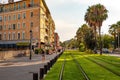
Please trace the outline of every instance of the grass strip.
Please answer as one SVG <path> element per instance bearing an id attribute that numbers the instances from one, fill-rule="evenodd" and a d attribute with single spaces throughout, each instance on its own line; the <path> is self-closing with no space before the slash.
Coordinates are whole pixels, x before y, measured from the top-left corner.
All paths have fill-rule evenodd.
<path id="1" fill-rule="evenodd" d="M 63 80 L 84 80 L 84 77 L 81 72 L 78 68 L 78 67 L 75 62 L 74 62 L 72 57 L 71 56 L 69 52 L 67 55 L 65 67 L 64 69 Z"/>
<path id="2" fill-rule="evenodd" d="M 100 60 L 104 62 L 112 65 L 113 66 L 119 67 L 120 69 L 120 64 L 116 62 L 113 62 L 112 60 L 112 62 L 106 59 L 99 57 L 92 57 L 99 60 Z"/>
<path id="3" fill-rule="evenodd" d="M 81 53 L 78 54 L 74 53 L 73 51 L 73 54 L 75 54 L 76 58 L 81 65 L 85 71 L 87 75 L 88 75 L 91 80 L 120 80 L 120 77 L 118 76 L 117 76 L 104 68 L 86 59 L 82 56 L 81 57 Z"/>
<path id="4" fill-rule="evenodd" d="M 87 58 L 89 57 L 86 58 L 92 61 L 101 66 L 110 71 L 118 76 L 120 76 L 120 68 L 112 65 L 108 63 L 102 61 L 98 59 L 91 57 Z"/>
<path id="5" fill-rule="evenodd" d="M 62 63 L 63 65 L 65 55 L 63 53 L 62 55 L 53 66 L 47 74 L 44 79 L 45 80 L 58 80 L 59 79 L 59 75 L 61 70 Z"/>
<path id="6" fill-rule="evenodd" d="M 118 63 L 119 63 L 119 58 L 114 57 L 110 56 L 99 56 L 101 57 L 94 55 L 86 55 L 86 54 L 83 56 L 81 55 L 85 54 L 77 51 L 66 51 L 58 60 L 56 63 L 51 69 L 46 76 L 44 80 L 58 80 L 59 78 L 59 76 L 61 69 L 64 59 L 65 54 L 67 54 L 66 62 L 64 70 L 65 70 L 63 74 L 63 80 L 84 80 L 82 75 L 78 69 L 75 62 L 74 62 L 72 57 L 68 54 L 72 53 L 75 57 L 76 59 L 82 67 L 90 79 L 91 80 L 120 80 L 120 77 L 118 76 L 117 76 L 111 72 L 104 68 L 91 61 L 86 59 L 84 56 L 86 56 L 95 60 L 100 63 L 101 63 L 106 66 L 110 68 L 111 69 L 118 70 L 120 70 L 115 67 L 111 67 L 111 65 L 103 61 L 94 59 L 93 57 L 105 58 L 105 60 L 110 62 L 111 61 L 115 63 L 115 62 Z"/>

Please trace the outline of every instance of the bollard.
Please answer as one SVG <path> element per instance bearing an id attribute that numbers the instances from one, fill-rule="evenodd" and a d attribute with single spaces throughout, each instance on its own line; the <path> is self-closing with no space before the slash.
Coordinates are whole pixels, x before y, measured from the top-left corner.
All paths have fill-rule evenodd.
<path id="1" fill-rule="evenodd" d="M 47 74 L 47 65 L 44 65 L 44 74 Z"/>
<path id="2" fill-rule="evenodd" d="M 54 65 L 56 61 L 54 57 L 53 61 L 54 59 Z"/>
<path id="3" fill-rule="evenodd" d="M 42 80 L 44 76 L 44 68 L 40 68 L 40 80 Z"/>
<path id="4" fill-rule="evenodd" d="M 49 61 L 47 65 L 49 65 L 47 67 L 48 69 L 46 70 L 50 70 L 50 63 Z"/>
<path id="5" fill-rule="evenodd" d="M 33 80 L 38 80 L 38 73 L 33 73 Z"/>
<path id="6" fill-rule="evenodd" d="M 51 61 L 53 66 L 53 59 Z"/>
<path id="7" fill-rule="evenodd" d="M 52 60 L 50 60 L 50 67 L 52 67 Z"/>

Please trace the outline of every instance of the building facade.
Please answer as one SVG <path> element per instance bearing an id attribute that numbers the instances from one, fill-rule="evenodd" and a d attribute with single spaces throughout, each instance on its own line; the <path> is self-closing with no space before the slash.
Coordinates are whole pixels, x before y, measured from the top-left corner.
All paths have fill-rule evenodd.
<path id="1" fill-rule="evenodd" d="M 13 1 L 15 0 L 9 0 L 8 3 L 4 4 L 0 4 L 0 48 L 19 48 L 21 44 L 22 45 L 25 47 L 29 47 L 30 39 L 30 37 L 32 36 L 32 41 L 32 45 L 39 47 L 41 47 L 42 44 L 45 45 L 49 44 L 53 42 L 54 42 L 54 35 L 51 35 L 54 33 L 55 29 L 55 25 L 48 8 L 44 0 L 23 0 L 15 2 Z M 30 31 L 32 31 L 32 35 L 31 36 L 30 34 Z"/>
<path id="2" fill-rule="evenodd" d="M 54 45 L 51 43 L 54 43 L 54 34 L 55 28 L 55 24 L 50 13 L 48 8 L 45 2 L 43 1 L 41 1 L 41 7 L 42 7 L 40 11 L 41 15 L 41 20 L 40 21 L 41 25 L 40 23 L 41 29 L 40 30 L 41 34 L 40 35 L 41 43 L 41 47 L 50 46 L 51 44 Z"/>
<path id="3" fill-rule="evenodd" d="M 57 51 L 60 47 L 60 44 L 59 37 L 58 33 L 54 33 L 55 39 L 55 48 Z"/>

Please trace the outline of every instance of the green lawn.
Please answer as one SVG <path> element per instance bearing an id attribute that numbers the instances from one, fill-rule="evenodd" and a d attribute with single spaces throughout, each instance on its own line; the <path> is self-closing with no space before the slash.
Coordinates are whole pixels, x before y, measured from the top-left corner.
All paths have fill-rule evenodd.
<path id="1" fill-rule="evenodd" d="M 63 80 L 84 80 L 82 74 L 78 68 L 76 64 L 70 54 L 70 53 L 73 54 L 76 59 L 82 67 L 90 79 L 91 80 L 120 80 L 120 76 L 118 76 L 101 66 L 100 66 L 97 64 L 87 59 L 86 58 L 86 57 L 91 59 L 94 60 L 99 63 L 116 72 L 119 74 L 120 72 L 120 68 L 119 66 L 120 62 L 120 58 L 106 55 L 100 56 L 97 54 L 86 54 L 82 52 L 74 51 L 65 51 L 63 55 L 59 58 L 55 64 L 50 70 L 47 75 L 46 74 L 45 80 L 57 80 L 59 79 L 59 75 L 61 70 L 61 68 L 66 54 L 66 60 L 63 76 Z M 110 64 L 111 63 L 113 64 Z"/>
<path id="2" fill-rule="evenodd" d="M 80 71 L 79 71 L 77 66 L 70 54 L 71 53 L 68 53 L 66 58 L 66 62 L 64 70 L 63 79 L 64 80 L 84 80 L 84 78 Z M 78 76 L 79 76 L 79 77 L 78 78 Z"/>

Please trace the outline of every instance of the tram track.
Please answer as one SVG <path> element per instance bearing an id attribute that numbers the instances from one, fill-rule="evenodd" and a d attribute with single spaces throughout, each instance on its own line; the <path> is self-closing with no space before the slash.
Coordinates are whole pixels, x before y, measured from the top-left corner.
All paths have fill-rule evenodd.
<path id="1" fill-rule="evenodd" d="M 78 68 L 82 74 L 84 78 L 84 80 L 90 80 L 90 79 L 80 64 L 73 55 L 72 53 L 71 55 Z"/>
<path id="2" fill-rule="evenodd" d="M 114 70 L 107 67 L 101 63 L 98 62 L 94 60 L 87 57 L 85 57 L 86 59 L 94 63 L 95 63 L 100 66 L 104 68 L 109 71 L 118 76 L 120 76 L 120 73 L 115 71 Z"/>

